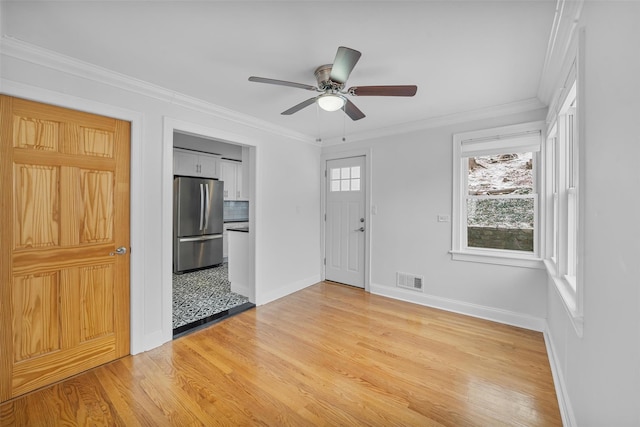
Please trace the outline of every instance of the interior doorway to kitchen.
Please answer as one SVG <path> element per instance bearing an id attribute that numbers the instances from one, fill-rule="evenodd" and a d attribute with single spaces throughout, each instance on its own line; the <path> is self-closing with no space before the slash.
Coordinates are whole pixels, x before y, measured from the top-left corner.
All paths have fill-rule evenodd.
<path id="1" fill-rule="evenodd" d="M 253 307 L 255 292 L 235 289 L 229 277 L 229 258 L 228 243 L 230 230 L 241 228 L 247 233 L 251 232 L 252 214 L 251 203 L 253 191 L 255 148 L 214 138 L 210 135 L 175 127 L 172 132 L 172 203 L 171 240 L 172 254 L 170 290 L 171 313 L 171 331 L 174 338 Z M 224 194 L 220 199 L 223 215 L 219 230 L 209 224 L 212 235 L 205 245 L 187 242 L 188 250 L 177 246 L 179 241 L 194 240 L 194 236 L 177 236 L 177 220 L 180 216 L 176 212 L 175 182 L 180 182 L 177 178 L 222 184 L 209 186 L 205 184 L 205 189 L 213 193 L 213 188 L 221 188 Z M 197 228 L 198 222 L 206 223 L 215 219 L 200 216 L 214 210 L 208 200 L 216 199 L 207 191 L 203 191 L 203 210 L 183 210 L 180 215 L 192 216 Z M 177 267 L 175 254 L 181 250 L 180 259 L 191 258 L 185 267 Z M 206 246 L 217 247 L 205 256 L 201 248 Z M 195 194 L 196 204 L 201 202 Z M 198 258 L 208 258 L 204 262 Z M 248 258 L 255 259 L 249 253 Z"/>

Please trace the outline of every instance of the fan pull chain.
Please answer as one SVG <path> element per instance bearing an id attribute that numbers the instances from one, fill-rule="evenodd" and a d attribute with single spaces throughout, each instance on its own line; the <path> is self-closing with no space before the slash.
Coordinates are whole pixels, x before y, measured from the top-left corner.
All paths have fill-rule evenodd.
<path id="1" fill-rule="evenodd" d="M 345 113 L 345 114 L 341 115 L 343 116 L 343 131 L 342 142 L 346 142 L 346 116 L 345 107 L 346 103 L 342 108 Z"/>
<path id="2" fill-rule="evenodd" d="M 320 121 L 320 108 L 316 102 L 316 113 L 317 119 L 316 121 L 318 129 L 317 130 L 317 135 L 316 141 L 317 143 L 321 143 L 322 142 L 321 133 L 320 135 L 321 130 Z"/>

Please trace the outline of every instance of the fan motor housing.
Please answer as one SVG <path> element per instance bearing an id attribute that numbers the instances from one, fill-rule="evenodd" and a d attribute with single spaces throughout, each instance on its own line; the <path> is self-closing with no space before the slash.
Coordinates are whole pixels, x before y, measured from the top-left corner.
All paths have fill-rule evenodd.
<path id="1" fill-rule="evenodd" d="M 344 87 L 344 84 L 340 84 L 332 81 L 330 78 L 331 73 L 333 64 L 326 64 L 318 67 L 314 72 L 317 82 L 318 88 L 324 91 L 326 90 L 339 91 Z"/>

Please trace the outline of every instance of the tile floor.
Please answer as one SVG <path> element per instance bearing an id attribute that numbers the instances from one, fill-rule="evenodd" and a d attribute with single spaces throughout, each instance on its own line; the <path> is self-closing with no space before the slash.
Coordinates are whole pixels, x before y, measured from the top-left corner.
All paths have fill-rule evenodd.
<path id="1" fill-rule="evenodd" d="M 174 336 L 189 329 L 191 325 L 195 328 L 209 320 L 215 320 L 215 316 L 221 313 L 228 314 L 229 310 L 239 307 L 252 306 L 247 297 L 231 291 L 228 276 L 227 263 L 208 269 L 173 275 L 173 322 Z"/>

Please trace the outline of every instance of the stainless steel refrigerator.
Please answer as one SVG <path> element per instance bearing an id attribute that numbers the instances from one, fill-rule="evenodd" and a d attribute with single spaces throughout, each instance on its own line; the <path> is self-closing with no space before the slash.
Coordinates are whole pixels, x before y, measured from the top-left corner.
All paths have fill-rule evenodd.
<path id="1" fill-rule="evenodd" d="M 174 177 L 174 250 L 173 271 L 177 273 L 215 265 L 223 262 L 223 243 L 222 239 L 223 227 L 223 182 L 212 179 L 185 177 Z"/>

